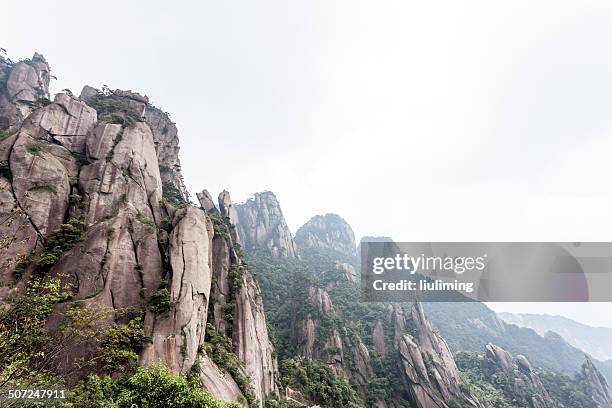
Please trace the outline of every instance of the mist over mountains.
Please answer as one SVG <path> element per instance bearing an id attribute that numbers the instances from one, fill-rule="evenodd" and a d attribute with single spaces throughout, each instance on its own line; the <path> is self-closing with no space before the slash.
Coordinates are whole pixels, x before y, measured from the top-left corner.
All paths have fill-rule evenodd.
<path id="1" fill-rule="evenodd" d="M 550 332 L 543 337 L 530 329 L 507 324 L 481 303 L 389 303 L 360 301 L 358 250 L 352 227 L 338 214 L 315 215 L 292 235 L 277 197 L 267 190 L 240 204 L 233 203 L 229 191 L 221 191 L 215 199 L 205 188 L 196 195 L 200 205 L 193 203 L 183 183 L 177 125 L 145 96 L 134 91 L 84 86 L 79 96 L 68 90 L 51 97 L 49 91 L 50 65 L 40 53 L 17 62 L 0 55 L 0 345 L 0 385 L 67 386 L 73 390 L 63 407 L 223 407 L 274 408 L 319 407 L 357 408 L 612 407 L 612 394 L 604 375 L 607 366 Z M 204 155 L 201 165 L 209 178 L 224 169 L 208 168 Z"/>
<path id="2" fill-rule="evenodd" d="M 586 352 L 600 360 L 608 360 L 612 359 L 612 328 L 594 327 L 580 323 L 562 316 L 555 316 L 536 314 L 515 314 L 502 312 L 498 314 L 501 319 L 508 323 L 532 329 L 542 336 L 546 336 L 548 332 L 553 332 L 558 334 L 566 340 L 569 344 Z"/>

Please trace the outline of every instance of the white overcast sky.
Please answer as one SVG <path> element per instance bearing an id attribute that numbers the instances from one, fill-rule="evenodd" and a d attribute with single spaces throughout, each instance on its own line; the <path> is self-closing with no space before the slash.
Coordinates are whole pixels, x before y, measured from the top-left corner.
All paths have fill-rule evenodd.
<path id="1" fill-rule="evenodd" d="M 192 194 L 206 187 L 214 194 L 227 188 L 236 202 L 244 200 L 259 190 L 275 191 L 293 232 L 313 215 L 328 212 L 340 213 L 353 227 L 357 235 L 384 235 L 406 241 L 498 240 L 503 241 L 612 241 L 612 4 L 608 1 L 317 1 L 83 1 L 3 1 L 0 43 L 12 58 L 29 57 L 36 50 L 46 55 L 55 76 L 53 91 L 69 88 L 78 93 L 84 84 L 136 90 L 148 95 L 156 105 L 171 113 L 179 128 L 184 176 Z M 565 305 L 550 309 L 589 323 L 612 326 L 612 312 L 595 314 L 588 308 Z M 502 310 L 517 310 L 518 304 Z"/>

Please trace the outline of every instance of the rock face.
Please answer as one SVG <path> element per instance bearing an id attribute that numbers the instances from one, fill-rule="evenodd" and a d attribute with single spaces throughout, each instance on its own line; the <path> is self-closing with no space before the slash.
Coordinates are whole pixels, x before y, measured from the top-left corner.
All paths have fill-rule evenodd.
<path id="1" fill-rule="evenodd" d="M 69 94 L 57 94 L 53 102 L 40 100 L 48 97 L 49 69 L 43 57 L 36 54 L 32 60 L 15 64 L 0 56 L 0 218 L 0 301 L 11 290 L 22 288 L 35 272 L 60 277 L 74 286 L 74 298 L 57 305 L 48 323 L 50 331 L 61 325 L 65 313 L 73 304 L 109 312 L 95 323 L 101 328 L 127 321 L 126 309 L 144 316 L 144 331 L 152 341 L 139 350 L 139 365 L 161 362 L 174 371 L 185 374 L 198 369 L 201 382 L 217 398 L 235 401 L 253 395 L 252 402 L 262 407 L 266 399 L 277 392 L 275 351 L 269 338 L 259 288 L 234 247 L 236 236 L 232 223 L 237 216 L 227 191 L 220 196 L 220 214 L 208 196 L 202 196 L 204 210 L 190 205 L 180 172 L 177 130 L 166 114 L 149 104 L 148 98 L 130 91 L 84 88 L 80 100 Z M 100 344 L 79 344 L 58 356 L 55 370 L 71 385 L 102 366 L 75 367 L 76 362 L 94 360 Z M 207 322 L 229 338 L 243 378 L 239 381 L 206 354 Z M 49 251 L 48 244 L 64 230 L 80 233 L 62 253 Z M 168 312 L 156 311 L 150 303 L 159 290 L 168 294 Z"/>
<path id="2" fill-rule="evenodd" d="M 219 196 L 218 209 L 213 205 L 208 192 L 204 190 L 198 197 L 202 206 L 215 221 L 215 235 L 213 239 L 213 285 L 211 293 L 211 301 L 213 306 L 211 323 L 220 334 L 231 337 L 234 352 L 244 365 L 245 371 L 251 381 L 251 387 L 255 396 L 262 404 L 269 395 L 278 393 L 276 382 L 277 363 L 273 346 L 268 335 L 260 288 L 242 260 L 236 249 L 237 235 L 232 221 L 237 217 L 229 192 L 223 191 Z"/>
<path id="3" fill-rule="evenodd" d="M 597 405 L 598 408 L 612 408 L 612 392 L 606 380 L 595 366 L 590 358 L 586 355 L 586 360 L 582 367 L 582 377 L 585 382 L 593 400 Z"/>
<path id="4" fill-rule="evenodd" d="M 295 241 L 300 250 L 310 249 L 331 250 L 347 256 L 356 256 L 356 245 L 353 231 L 349 224 L 342 218 L 335 214 L 326 214 L 313 217 L 296 232 Z"/>
<path id="5" fill-rule="evenodd" d="M 86 85 L 81 92 L 80 99 L 94 107 L 98 107 L 104 112 L 108 106 L 104 101 L 110 100 L 117 104 L 122 104 L 124 108 L 132 111 L 134 115 L 143 119 L 150 129 L 159 166 L 159 170 L 163 187 L 171 192 L 178 200 L 187 201 L 189 197 L 182 178 L 180 161 L 178 156 L 179 150 L 178 130 L 174 122 L 170 120 L 169 115 L 149 103 L 149 98 L 132 91 L 114 90 L 105 90 L 101 91 Z"/>
<path id="6" fill-rule="evenodd" d="M 0 129 L 4 130 L 8 129 L 13 130 L 17 129 L 23 121 L 35 108 L 40 107 L 49 99 L 50 68 L 43 56 L 37 53 L 30 59 L 15 63 L 0 54 Z"/>
<path id="7" fill-rule="evenodd" d="M 349 381 L 363 397 L 367 397 L 368 383 L 373 376 L 373 372 L 370 354 L 367 347 L 358 336 L 350 336 L 335 328 L 331 330 L 325 327 L 332 319 L 342 319 L 340 311 L 334 307 L 330 295 L 325 289 L 312 285 L 307 288 L 307 302 L 311 311 L 300 319 L 296 320 L 296 325 L 292 330 L 295 334 L 294 342 L 301 345 L 299 354 L 305 357 L 325 361 L 327 365 L 333 369 L 336 375 Z M 297 309 L 301 305 L 295 305 Z"/>
<path id="8" fill-rule="evenodd" d="M 417 407 L 428 408 L 436 407 L 447 408 L 452 401 L 473 407 L 483 407 L 476 397 L 462 390 L 459 372 L 449 348 L 445 340 L 433 331 L 420 303 L 414 303 L 407 321 L 399 305 L 395 311 L 396 340 L 399 353 L 399 363 L 403 381 Z M 411 329 L 409 333 L 402 334 L 407 323 Z"/>
<path id="9" fill-rule="evenodd" d="M 188 372 L 196 360 L 199 346 L 203 343 L 204 339 L 212 275 L 212 226 L 203 212 L 193 207 L 188 207 L 178 211 L 175 215 L 169 242 L 170 265 L 172 269 L 171 292 L 171 301 L 174 306 L 169 317 L 156 318 L 149 316 L 154 320 L 151 332 L 153 341 L 142 353 L 141 363 L 146 364 L 161 360 L 165 365 L 178 372 Z"/>
<path id="10" fill-rule="evenodd" d="M 292 236 L 275 195 L 271 192 L 263 192 L 261 193 L 256 193 L 254 198 L 248 200 L 244 203 L 235 205 L 234 207 L 237 213 L 237 221 L 236 228 L 238 237 L 238 241 L 243 248 L 248 251 L 264 250 L 274 257 L 279 258 L 294 258 L 298 256 L 296 246 Z"/>
<path id="11" fill-rule="evenodd" d="M 510 353 L 495 345 L 491 344 L 486 344 L 484 358 L 482 362 L 482 369 L 485 376 L 490 377 L 497 374 L 503 375 L 514 386 L 513 394 L 518 403 L 527 405 L 532 408 L 541 408 L 553 406 L 553 402 L 536 372 L 533 370 L 529 362 L 524 356 L 518 355 L 514 360 Z"/>

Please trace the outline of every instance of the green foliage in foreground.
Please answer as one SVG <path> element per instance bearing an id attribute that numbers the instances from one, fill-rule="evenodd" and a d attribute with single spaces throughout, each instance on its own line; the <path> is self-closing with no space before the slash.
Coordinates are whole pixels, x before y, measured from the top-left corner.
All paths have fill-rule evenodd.
<path id="1" fill-rule="evenodd" d="M 238 408 L 238 404 L 222 402 L 214 399 L 211 395 L 196 384 L 192 384 L 179 374 L 175 374 L 163 365 L 155 365 L 148 367 L 139 367 L 133 374 L 115 380 L 108 376 L 92 376 L 72 391 L 68 402 L 63 405 L 64 408 Z"/>
<path id="2" fill-rule="evenodd" d="M 136 317 L 125 324 L 116 324 L 110 327 L 106 332 L 105 340 L 102 342 L 101 355 L 101 360 L 107 369 L 113 371 L 122 370 L 136 363 L 138 359 L 138 354 L 142 348 L 150 339 L 145 335 L 143 323 L 141 317 Z"/>
<path id="3" fill-rule="evenodd" d="M 62 344 L 50 345 L 45 322 L 53 309 L 53 305 L 68 298 L 71 294 L 70 288 L 61 284 L 59 278 L 45 282 L 34 280 L 26 290 L 25 294 L 6 299 L 8 305 L 0 308 L 0 387 L 28 384 L 43 384 L 52 382 L 51 377 L 44 367 L 48 366 L 44 357 L 55 351 Z"/>
<path id="4" fill-rule="evenodd" d="M 354 390 L 347 381 L 336 376 L 332 369 L 325 364 L 316 360 L 304 359 L 289 359 L 284 361 L 282 367 L 284 383 L 294 388 L 302 390 L 314 402 L 328 408 L 364 408 L 363 403 Z"/>

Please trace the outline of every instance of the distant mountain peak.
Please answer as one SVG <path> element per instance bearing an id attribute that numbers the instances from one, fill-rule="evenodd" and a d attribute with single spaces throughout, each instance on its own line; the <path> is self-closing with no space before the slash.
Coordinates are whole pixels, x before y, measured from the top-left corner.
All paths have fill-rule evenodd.
<path id="1" fill-rule="evenodd" d="M 237 204 L 233 206 L 236 212 L 236 229 L 240 244 L 248 251 L 264 250 L 276 258 L 298 258 L 297 248 L 285 219 L 280 205 L 274 193 L 270 191 L 257 193 L 242 204 Z"/>
<path id="2" fill-rule="evenodd" d="M 356 245 L 354 233 L 351 227 L 341 216 L 332 213 L 328 213 L 323 215 L 317 215 L 313 217 L 296 232 L 295 240 L 300 250 L 309 249 L 323 249 L 336 251 L 342 254 L 352 256 L 356 255 Z"/>

